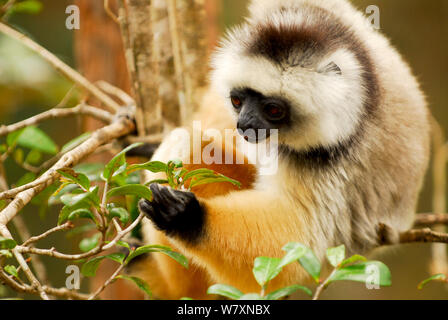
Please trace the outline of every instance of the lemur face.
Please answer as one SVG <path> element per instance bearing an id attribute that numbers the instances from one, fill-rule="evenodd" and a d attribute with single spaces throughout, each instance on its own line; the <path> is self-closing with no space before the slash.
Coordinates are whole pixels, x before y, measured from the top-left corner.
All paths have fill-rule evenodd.
<path id="1" fill-rule="evenodd" d="M 261 23 L 250 21 L 231 32 L 216 53 L 213 60 L 212 83 L 217 91 L 226 99 L 229 107 L 235 111 L 237 128 L 243 131 L 250 129 L 278 129 L 278 142 L 294 150 L 308 150 L 318 148 L 331 148 L 350 139 L 358 133 L 365 117 L 369 115 L 378 103 L 378 91 L 373 73 L 374 69 L 362 44 L 350 30 L 328 12 L 316 9 L 303 8 L 303 12 L 291 14 L 287 9 L 272 13 L 271 19 Z M 268 137 L 268 134 L 256 134 L 253 138 L 245 136 L 250 142 L 258 142 Z"/>
<path id="2" fill-rule="evenodd" d="M 259 92 L 248 88 L 234 89 L 230 92 L 230 101 L 237 116 L 237 127 L 239 134 L 243 136 L 248 142 L 259 142 L 269 137 L 272 129 L 279 129 L 287 126 L 290 122 L 290 107 L 288 102 L 284 98 L 273 96 L 265 96 Z"/>

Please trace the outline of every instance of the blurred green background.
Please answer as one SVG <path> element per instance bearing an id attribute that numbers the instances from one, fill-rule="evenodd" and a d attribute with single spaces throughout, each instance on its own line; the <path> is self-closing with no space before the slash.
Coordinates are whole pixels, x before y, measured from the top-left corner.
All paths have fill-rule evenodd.
<path id="1" fill-rule="evenodd" d="M 420 81 L 428 99 L 431 110 L 434 116 L 444 128 L 448 127 L 448 0 L 383 0 L 379 1 L 355 0 L 355 5 L 363 12 L 368 5 L 377 5 L 380 9 L 380 20 L 381 28 L 410 64 Z M 47 63 L 12 40 L 0 35 L 0 124 L 10 124 L 55 106 L 70 88 L 71 84 L 56 73 Z M 378 290 L 367 290 L 362 284 L 341 283 L 334 285 L 321 297 L 336 299 L 448 299 L 448 286 L 436 283 L 430 284 L 423 290 L 416 290 L 418 282 L 428 277 L 429 245 L 409 245 L 394 248 L 375 254 L 375 258 L 382 260 L 391 268 L 393 283 L 392 287 Z M 9 18 L 9 22 L 55 54 L 71 66 L 75 65 L 73 45 L 73 32 L 65 28 L 65 8 L 74 1 L 66 0 L 41 0 L 43 5 L 40 13 L 34 15 L 18 13 Z M 222 0 L 218 7 L 218 21 L 221 31 L 242 21 L 246 13 L 247 0 Z M 79 131 L 76 121 L 65 119 L 46 122 L 39 126 L 61 145 L 77 135 Z M 50 211 L 45 219 L 39 218 L 37 207 L 30 205 L 22 213 L 32 234 L 37 234 L 55 225 L 57 215 L 57 211 Z M 43 259 L 55 286 L 64 286 L 66 263 L 55 259 Z M 56 243 L 58 249 L 66 251 L 77 247 L 77 243 L 58 235 L 44 240 L 39 246 L 50 247 Z M 419 207 L 420 212 L 431 212 L 432 179 L 428 174 Z M 26 172 L 11 161 L 5 163 L 9 182 L 14 183 Z M 0 293 L 9 294 L 0 286 Z"/>

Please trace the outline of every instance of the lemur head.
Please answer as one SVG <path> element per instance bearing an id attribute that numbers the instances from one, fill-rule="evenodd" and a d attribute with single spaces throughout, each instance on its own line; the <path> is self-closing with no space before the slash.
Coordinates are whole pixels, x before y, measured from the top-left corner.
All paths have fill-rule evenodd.
<path id="1" fill-rule="evenodd" d="M 212 80 L 215 87 L 225 98 L 237 119 L 237 127 L 242 131 L 249 129 L 279 129 L 279 143 L 295 150 L 309 150 L 319 148 L 331 148 L 351 139 L 362 125 L 362 121 L 372 112 L 378 102 L 376 83 L 372 65 L 362 44 L 348 28 L 329 12 L 309 5 L 286 7 L 282 6 L 262 17 L 248 19 L 246 23 L 230 32 L 214 56 Z M 261 141 L 266 136 L 257 136 L 255 141 Z"/>

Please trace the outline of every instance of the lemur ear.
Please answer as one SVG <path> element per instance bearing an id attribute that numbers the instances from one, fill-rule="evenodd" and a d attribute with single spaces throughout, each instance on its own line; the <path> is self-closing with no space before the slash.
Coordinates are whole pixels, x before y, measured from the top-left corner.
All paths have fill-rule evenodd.
<path id="1" fill-rule="evenodd" d="M 342 72 L 338 65 L 334 62 L 333 61 L 323 67 L 319 69 L 318 70 L 319 73 L 331 73 L 339 75 L 342 75 Z"/>

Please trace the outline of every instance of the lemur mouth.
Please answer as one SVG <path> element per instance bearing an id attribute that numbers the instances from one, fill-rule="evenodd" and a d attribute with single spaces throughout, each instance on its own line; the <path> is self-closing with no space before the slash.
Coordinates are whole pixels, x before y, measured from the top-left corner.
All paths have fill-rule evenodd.
<path id="1" fill-rule="evenodd" d="M 247 142 L 256 144 L 269 138 L 270 134 L 270 130 L 268 129 L 247 129 L 243 131 L 242 129 L 238 128 L 238 132 Z"/>

